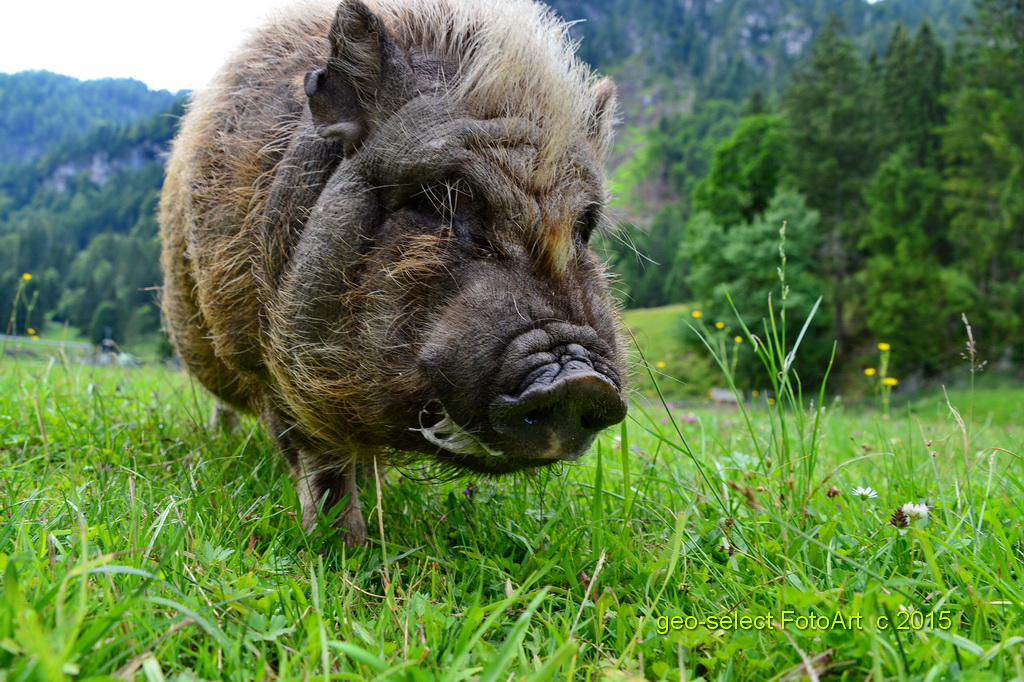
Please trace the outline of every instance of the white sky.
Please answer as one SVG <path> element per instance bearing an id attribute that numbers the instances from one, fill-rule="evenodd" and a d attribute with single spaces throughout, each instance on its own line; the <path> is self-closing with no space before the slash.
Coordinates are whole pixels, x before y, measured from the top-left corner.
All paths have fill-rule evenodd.
<path id="1" fill-rule="evenodd" d="M 0 72 L 10 73 L 32 69 L 43 69 L 84 79 L 108 77 L 131 77 L 143 81 L 153 89 L 193 89 L 203 86 L 234 47 L 240 43 L 248 29 L 259 24 L 268 11 L 290 0 L 0 0 Z"/>
<path id="2" fill-rule="evenodd" d="M 234 47 L 240 43 L 249 28 L 259 25 L 268 12 L 291 0 L 0 0 L 0 72 L 10 73 L 32 69 L 43 69 L 84 79 L 108 77 L 131 77 L 143 81 L 153 89 L 194 89 L 204 85 Z"/>

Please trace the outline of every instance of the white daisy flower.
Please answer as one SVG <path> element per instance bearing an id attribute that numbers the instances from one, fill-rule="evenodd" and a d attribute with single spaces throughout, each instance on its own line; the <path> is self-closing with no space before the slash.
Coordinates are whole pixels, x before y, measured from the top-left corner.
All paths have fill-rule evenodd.
<path id="1" fill-rule="evenodd" d="M 855 497 L 859 497 L 864 500 L 875 498 L 879 495 L 874 489 L 868 486 L 863 487 L 858 486 L 853 489 L 852 493 Z"/>

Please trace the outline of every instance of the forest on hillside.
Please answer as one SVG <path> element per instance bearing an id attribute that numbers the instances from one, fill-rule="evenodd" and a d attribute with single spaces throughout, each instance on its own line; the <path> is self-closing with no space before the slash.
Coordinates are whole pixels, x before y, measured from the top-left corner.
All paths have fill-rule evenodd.
<path id="1" fill-rule="evenodd" d="M 652 88 L 668 99 L 675 93 L 700 99 L 717 98 L 738 100 L 757 89 L 773 93 L 786 83 L 792 66 L 804 58 L 809 44 L 831 17 L 841 20 L 851 41 L 866 54 L 883 51 L 896 22 L 916 27 L 926 17 L 941 42 L 950 43 L 971 8 L 971 0 L 887 0 L 871 3 L 860 0 L 691 0 L 684 2 L 653 2 L 649 0 L 549 0 L 554 10 L 573 24 L 571 33 L 578 42 L 580 57 L 625 82 L 630 93 L 638 88 L 644 101 Z M 627 110 L 640 102 L 624 102 Z"/>
<path id="2" fill-rule="evenodd" d="M 164 155 L 183 110 L 183 99 L 162 92 L 138 99 L 138 82 L 113 80 L 101 83 L 109 98 L 100 110 L 111 116 L 82 129 L 79 99 L 73 99 L 66 110 L 56 107 L 27 133 L 8 136 L 3 142 L 9 147 L 41 146 L 46 149 L 29 162 L 0 164 L 0 301 L 18 301 L 5 331 L 22 334 L 43 328 L 48 321 L 71 324 L 98 343 L 110 329 L 120 342 L 157 332 L 160 324 L 154 288 L 160 284 L 156 208 L 163 179 Z M 55 82 L 64 87 L 74 80 L 39 71 L 2 81 L 2 85 L 36 83 L 42 89 Z M 85 133 L 49 137 L 50 121 L 66 121 L 71 130 L 84 129 Z M 18 110 L 5 110 L 4 130 L 10 132 L 22 118 Z M 134 121 L 119 124 L 117 114 L 135 108 Z"/>
<path id="3" fill-rule="evenodd" d="M 165 91 L 150 91 L 143 82 L 130 79 L 104 79 L 81 81 L 71 77 L 42 71 L 13 74 L 0 73 L 0 166 L 29 164 L 44 154 L 56 144 L 85 135 L 98 125 L 127 125 L 166 109 L 183 96 Z"/>
<path id="4" fill-rule="evenodd" d="M 904 376 L 940 372 L 963 348 L 965 312 L 989 357 L 1021 364 L 1024 342 L 1024 8 L 1016 0 L 978 0 L 963 24 L 964 3 L 952 0 L 825 3 L 818 0 L 703 2 L 664 5 L 643 0 L 558 0 L 553 4 L 567 18 L 586 17 L 581 55 L 619 78 L 627 115 L 614 176 L 620 211 L 632 221 L 596 245 L 620 275 L 619 291 L 630 308 L 693 301 L 710 321 L 732 319 L 732 303 L 746 324 L 758 329 L 768 291 L 798 328 L 820 299 L 801 353 L 811 367 L 827 368 L 834 338 L 840 362 L 852 368 L 882 340 L 900 348 L 894 370 Z M 152 335 L 160 328 L 154 290 L 159 284 L 156 215 L 163 159 L 183 102 L 169 93 L 140 93 L 137 82 L 102 82 L 100 102 L 65 93 L 71 79 L 37 72 L 0 77 L 0 303 L 17 301 L 8 331 L 21 333 L 65 322 L 98 341 L 109 328 L 120 343 Z M 786 294 L 779 283 L 779 231 L 785 220 Z M 659 83 L 670 83 L 678 101 L 668 102 Z"/>
<path id="5" fill-rule="evenodd" d="M 800 351 L 806 366 L 824 374 L 836 340 L 838 361 L 848 368 L 867 365 L 879 342 L 898 347 L 893 370 L 901 376 L 933 374 L 951 366 L 965 348 L 965 313 L 989 360 L 1020 365 L 1024 353 L 1024 6 L 1010 0 L 982 0 L 950 50 L 943 47 L 927 20 L 914 31 L 897 23 L 883 54 L 864 56 L 844 34 L 841 21 L 830 20 L 777 98 L 752 97 L 742 104 L 718 100 L 700 101 L 693 113 L 663 118 L 620 173 L 624 201 L 634 214 L 645 212 L 644 187 L 659 179 L 671 194 L 644 230 L 629 233 L 635 252 L 610 240 L 605 244 L 631 306 L 645 307 L 692 300 L 710 320 L 734 320 L 733 304 L 745 324 L 760 334 L 769 291 L 777 308 L 782 308 L 783 290 L 778 273 L 780 229 L 786 220 L 785 309 L 795 333 L 822 297 Z"/>

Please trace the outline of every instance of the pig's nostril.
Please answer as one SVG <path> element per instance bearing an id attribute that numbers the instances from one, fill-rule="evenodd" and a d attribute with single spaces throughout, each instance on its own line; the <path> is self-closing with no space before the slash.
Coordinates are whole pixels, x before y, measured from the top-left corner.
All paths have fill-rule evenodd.
<path id="1" fill-rule="evenodd" d="M 549 419 L 556 409 L 556 406 L 553 405 L 532 410 L 524 416 L 524 420 L 527 424 L 532 426 L 541 424 Z"/>
<path id="2" fill-rule="evenodd" d="M 581 415 L 580 420 L 581 425 L 584 429 L 592 431 L 599 431 L 607 426 L 615 423 L 616 422 L 607 423 L 599 414 L 594 413 L 592 414 L 585 414 Z"/>
<path id="3" fill-rule="evenodd" d="M 571 405 L 567 406 L 552 405 L 544 408 L 532 410 L 523 417 L 523 421 L 529 426 L 544 426 L 548 425 L 554 427 L 561 426 L 572 429 L 578 425 L 585 431 L 597 432 L 617 422 L 610 421 L 598 412 L 585 412 L 578 415 Z M 559 409 L 563 407 L 567 409 Z"/>

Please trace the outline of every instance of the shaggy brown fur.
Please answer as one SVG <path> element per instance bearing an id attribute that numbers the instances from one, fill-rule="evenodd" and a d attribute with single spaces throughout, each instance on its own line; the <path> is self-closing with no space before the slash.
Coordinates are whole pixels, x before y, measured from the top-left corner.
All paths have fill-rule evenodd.
<path id="1" fill-rule="evenodd" d="M 281 14 L 256 32 L 206 89 L 195 95 L 176 139 L 161 202 L 165 318 L 168 332 L 189 370 L 225 404 L 260 414 L 283 450 L 298 480 L 305 524 L 314 523 L 317 507 L 349 501 L 337 523 L 356 542 L 364 531 L 354 483 L 355 466 L 424 453 L 449 466 L 494 474 L 580 455 L 598 428 L 622 418 L 622 360 L 604 270 L 585 242 L 601 221 L 606 192 L 602 164 L 609 142 L 615 95 L 611 81 L 595 79 L 574 56 L 563 26 L 544 7 L 527 0 L 346 0 L 331 8 L 306 3 Z M 524 421 L 557 420 L 543 432 L 519 434 Z"/>

